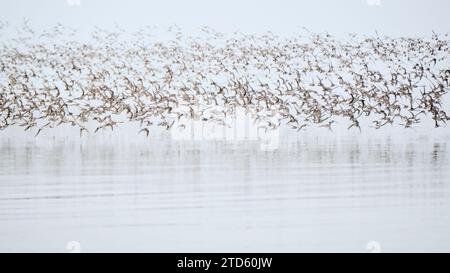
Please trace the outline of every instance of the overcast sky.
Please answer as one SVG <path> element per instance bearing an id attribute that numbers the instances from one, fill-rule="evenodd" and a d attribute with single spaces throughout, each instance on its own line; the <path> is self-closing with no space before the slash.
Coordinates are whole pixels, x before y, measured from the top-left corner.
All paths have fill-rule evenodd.
<path id="1" fill-rule="evenodd" d="M 430 35 L 432 30 L 442 33 L 450 32 L 450 0 L 444 0 L 284 0 L 225 0 L 221 1 L 209 0 L 164 0 L 158 1 L 148 0 L 6 0 L 0 0 L 0 20 L 6 20 L 13 24 L 27 17 L 32 24 L 38 27 L 45 27 L 60 22 L 66 25 L 74 26 L 81 30 L 88 29 L 95 25 L 108 28 L 113 26 L 115 22 L 130 30 L 146 25 L 156 25 L 165 26 L 171 24 L 177 24 L 187 29 L 207 25 L 221 31 L 229 31 L 240 30 L 246 32 L 259 32 L 270 30 L 282 34 L 294 31 L 300 26 L 304 26 L 316 32 L 328 31 L 337 35 L 351 32 L 366 33 L 372 33 L 376 30 L 381 33 L 392 35 Z M 378 3 L 381 5 L 369 5 L 368 2 Z"/>

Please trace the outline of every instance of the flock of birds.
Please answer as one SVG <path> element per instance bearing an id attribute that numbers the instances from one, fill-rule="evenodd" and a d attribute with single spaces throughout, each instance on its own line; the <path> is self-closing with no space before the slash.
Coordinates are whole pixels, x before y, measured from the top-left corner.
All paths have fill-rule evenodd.
<path id="1" fill-rule="evenodd" d="M 186 126 L 186 121 L 197 120 L 227 126 L 239 107 L 243 109 L 259 127 L 265 130 L 275 129 L 282 125 L 299 131 L 309 126 L 325 127 L 331 130 L 335 123 L 344 123 L 348 129 L 361 129 L 361 120 L 365 119 L 375 128 L 396 124 L 409 128 L 423 119 L 431 120 L 436 127 L 444 125 L 450 118 L 446 111 L 445 98 L 450 86 L 450 52 L 448 34 L 440 35 L 434 33 L 428 38 L 366 36 L 350 34 L 345 39 L 339 39 L 327 33 L 317 34 L 304 30 L 305 34 L 282 38 L 270 32 L 259 35 L 248 35 L 236 32 L 229 36 L 204 27 L 201 35 L 195 37 L 187 36 L 176 26 L 167 29 L 170 38 L 155 39 L 152 27 L 147 27 L 131 34 L 120 28 L 110 31 L 96 28 L 85 42 L 78 38 L 75 30 L 59 25 L 49 30 L 37 32 L 25 24 L 12 39 L 3 37 L 0 47 L 0 130 L 14 125 L 23 127 L 25 131 L 34 129 L 36 137 L 44 130 L 68 124 L 79 129 L 80 134 L 102 130 L 112 130 L 122 122 L 137 122 L 140 126 L 138 134 L 150 135 L 155 127 L 167 129 Z M 7 28 L 6 23 L 0 23 L 0 31 Z"/>

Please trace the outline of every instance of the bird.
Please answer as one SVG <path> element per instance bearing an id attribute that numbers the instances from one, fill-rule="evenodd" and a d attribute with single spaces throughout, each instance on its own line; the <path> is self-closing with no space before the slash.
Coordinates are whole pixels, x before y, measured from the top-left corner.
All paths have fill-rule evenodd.
<path id="1" fill-rule="evenodd" d="M 176 122 L 193 120 L 223 125 L 241 109 L 265 130 L 277 130 L 283 125 L 299 132 L 314 126 L 328 129 L 332 133 L 332 126 L 339 119 L 347 119 L 351 122 L 347 129 L 356 128 L 362 131 L 362 118 L 368 119 L 375 129 L 394 124 L 410 129 L 423 120 L 431 120 L 436 127 L 444 127 L 449 119 L 446 102 L 450 85 L 449 54 L 449 37 L 433 33 L 431 37 L 406 37 L 398 39 L 386 35 L 364 36 L 354 33 L 347 39 L 339 39 L 327 32 L 318 34 L 306 29 L 306 40 L 294 35 L 283 39 L 270 32 L 261 35 L 236 33 L 228 36 L 208 28 L 201 29 L 205 39 L 198 39 L 190 35 L 184 35 L 180 27 L 172 27 L 168 31 L 176 36 L 168 40 L 154 38 L 151 28 L 145 27 L 131 34 L 129 39 L 119 40 L 123 30 L 117 25 L 115 30 L 94 29 L 91 41 L 72 41 L 74 30 L 59 24 L 50 29 L 36 30 L 26 22 L 13 38 L 0 45 L 0 117 L 0 130 L 18 125 L 25 131 L 37 129 L 36 137 L 44 131 L 68 124 L 79 129 L 80 137 L 106 129 L 114 129 L 124 123 L 136 123 L 138 134 L 144 133 L 148 137 L 153 127 L 158 126 L 170 131 Z M 8 24 L 0 21 L 0 29 L 9 28 Z M 140 40 L 151 37 L 148 45 Z"/>
<path id="2" fill-rule="evenodd" d="M 147 138 L 149 136 L 149 132 L 150 133 L 148 128 L 144 128 L 142 129 L 137 133 L 140 134 L 142 132 L 144 132 Z"/>

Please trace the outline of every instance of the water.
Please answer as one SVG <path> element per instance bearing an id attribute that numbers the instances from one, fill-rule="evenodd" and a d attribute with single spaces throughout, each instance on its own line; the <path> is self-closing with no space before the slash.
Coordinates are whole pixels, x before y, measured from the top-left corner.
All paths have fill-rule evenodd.
<path id="1" fill-rule="evenodd" d="M 175 141 L 165 138 L 140 139 L 133 141 L 103 139 L 97 136 L 80 141 L 62 137 L 48 137 L 17 139 L 3 135 L 0 139 L 0 251 L 67 252 L 67 243 L 75 241 L 83 252 L 107 251 L 190 252 L 212 251 L 217 252 L 301 252 L 305 251 L 368 252 L 373 243 L 383 252 L 450 251 L 450 158 L 448 133 L 439 137 L 407 133 L 408 137 L 395 137 L 388 135 L 374 135 L 363 138 L 349 135 L 321 137 L 306 133 L 293 139 L 281 139 L 279 148 L 273 151 L 262 151 L 256 141 L 203 141 Z"/>

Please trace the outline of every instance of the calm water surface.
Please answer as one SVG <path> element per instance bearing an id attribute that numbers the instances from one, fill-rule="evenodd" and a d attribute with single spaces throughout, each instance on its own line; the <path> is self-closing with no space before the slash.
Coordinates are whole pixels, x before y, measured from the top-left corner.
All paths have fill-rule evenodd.
<path id="1" fill-rule="evenodd" d="M 255 141 L 225 142 L 221 141 L 195 142 L 177 142 L 166 138 L 147 140 L 145 145 L 128 141 L 103 141 L 93 138 L 80 142 L 62 138 L 18 141 L 8 137 L 0 138 L 0 251 L 67 252 L 66 246 L 69 241 L 79 241 L 82 252 L 109 251 L 197 251 L 272 251 L 347 251 L 368 252 L 368 242 L 375 241 L 382 251 L 450 251 L 450 137 L 434 138 L 424 137 L 394 138 L 386 136 L 361 139 L 352 137 L 330 138 L 325 140 L 311 137 L 279 142 L 280 146 L 275 151 L 262 151 Z"/>

